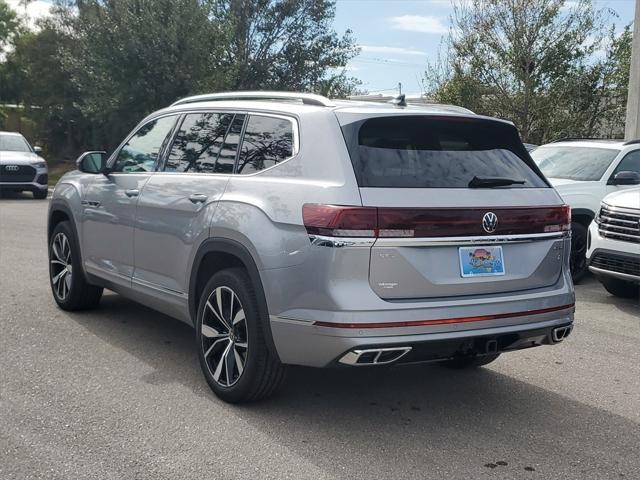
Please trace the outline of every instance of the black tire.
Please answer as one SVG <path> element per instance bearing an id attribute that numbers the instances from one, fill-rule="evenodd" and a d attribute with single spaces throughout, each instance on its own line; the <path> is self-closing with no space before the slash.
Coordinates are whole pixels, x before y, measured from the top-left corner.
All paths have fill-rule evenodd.
<path id="1" fill-rule="evenodd" d="M 220 271 L 213 275 L 203 290 L 199 303 L 196 325 L 196 340 L 201 367 L 208 384 L 215 394 L 224 401 L 231 403 L 240 403 L 254 401 L 265 398 L 274 393 L 284 380 L 285 368 L 269 349 L 266 343 L 267 330 L 264 325 L 270 320 L 260 314 L 255 288 L 244 269 L 234 268 Z M 223 318 L 226 323 L 221 322 L 219 310 Z"/>
<path id="2" fill-rule="evenodd" d="M 619 297 L 624 298 L 635 299 L 640 298 L 640 285 L 636 283 L 613 278 L 601 278 L 600 280 L 606 290 L 613 295 Z"/>
<path id="3" fill-rule="evenodd" d="M 588 268 L 586 256 L 588 231 L 586 226 L 577 222 L 572 222 L 571 227 L 571 241 L 570 266 L 572 277 L 574 283 L 579 283 L 581 279 L 585 276 L 588 271 Z"/>
<path id="4" fill-rule="evenodd" d="M 49 277 L 54 299 L 60 308 L 69 311 L 75 311 L 95 308 L 99 303 L 103 292 L 103 288 L 88 284 L 82 269 L 82 263 L 76 237 L 68 221 L 64 221 L 57 224 L 53 230 L 49 244 Z M 59 247 L 68 241 L 68 255 Z"/>
<path id="5" fill-rule="evenodd" d="M 472 355 L 468 356 L 463 356 L 455 358 L 441 362 L 441 364 L 447 367 L 457 369 L 471 368 L 475 368 L 483 366 L 488 364 L 496 360 L 500 355 L 499 353 L 495 354 L 476 356 Z"/>
<path id="6" fill-rule="evenodd" d="M 43 200 L 41 199 L 46 199 L 48 195 L 48 190 L 36 190 L 32 192 L 35 199 L 38 199 Z"/>

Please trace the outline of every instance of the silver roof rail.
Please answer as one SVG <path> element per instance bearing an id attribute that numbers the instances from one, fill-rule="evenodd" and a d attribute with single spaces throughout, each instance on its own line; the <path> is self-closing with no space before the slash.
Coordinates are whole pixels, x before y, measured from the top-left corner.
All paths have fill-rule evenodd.
<path id="1" fill-rule="evenodd" d="M 175 102 L 170 106 L 174 106 L 198 102 L 226 101 L 231 100 L 282 100 L 286 101 L 297 100 L 307 105 L 311 105 L 329 107 L 335 106 L 330 99 L 323 96 L 313 94 L 292 92 L 270 91 L 244 91 L 240 92 L 229 92 L 208 94 L 186 97 Z"/>

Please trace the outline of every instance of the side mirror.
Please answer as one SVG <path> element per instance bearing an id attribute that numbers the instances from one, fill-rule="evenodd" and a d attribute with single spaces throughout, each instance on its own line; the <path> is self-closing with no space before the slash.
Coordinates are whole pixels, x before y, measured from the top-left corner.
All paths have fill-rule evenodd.
<path id="1" fill-rule="evenodd" d="M 102 151 L 89 151 L 84 153 L 77 159 L 76 163 L 78 170 L 84 173 L 96 174 L 105 172 L 106 162 L 106 152 Z"/>
<path id="2" fill-rule="evenodd" d="M 38 154 L 42 153 L 43 150 L 42 147 L 38 146 L 34 146 L 33 148 L 34 152 Z"/>
<path id="3" fill-rule="evenodd" d="M 615 185 L 640 185 L 640 173 L 633 171 L 621 171 L 616 174 L 610 182 L 610 184 Z"/>

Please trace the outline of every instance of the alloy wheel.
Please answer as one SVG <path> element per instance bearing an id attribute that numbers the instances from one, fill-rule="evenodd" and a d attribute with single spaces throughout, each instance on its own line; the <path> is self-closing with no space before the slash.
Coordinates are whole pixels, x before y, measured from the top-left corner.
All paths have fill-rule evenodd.
<path id="1" fill-rule="evenodd" d="M 226 286 L 219 286 L 212 291 L 207 300 L 201 324 L 201 336 L 204 359 L 208 369 L 215 382 L 224 387 L 229 387 L 235 384 L 243 374 L 248 354 L 248 334 L 246 317 L 240 300 L 233 290 Z"/>
<path id="2" fill-rule="evenodd" d="M 71 247 L 68 238 L 64 233 L 60 232 L 55 236 L 51 246 L 50 263 L 50 270 L 51 280 L 55 294 L 59 300 L 64 301 L 68 298 L 71 287 L 73 269 L 72 264 Z"/>

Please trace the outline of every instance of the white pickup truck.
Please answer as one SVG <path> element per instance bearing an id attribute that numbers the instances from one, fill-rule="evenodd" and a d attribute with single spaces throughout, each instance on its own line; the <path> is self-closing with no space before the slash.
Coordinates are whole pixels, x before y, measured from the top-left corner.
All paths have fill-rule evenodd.
<path id="1" fill-rule="evenodd" d="M 587 261 L 586 257 L 588 229 L 599 210 L 602 199 L 608 194 L 640 185 L 640 140 L 626 142 L 619 140 L 601 140 L 569 139 L 546 144 L 532 151 L 531 156 L 567 204 L 571 206 L 572 216 L 572 237 L 571 268 L 574 281 L 578 282 L 587 271 Z"/>

